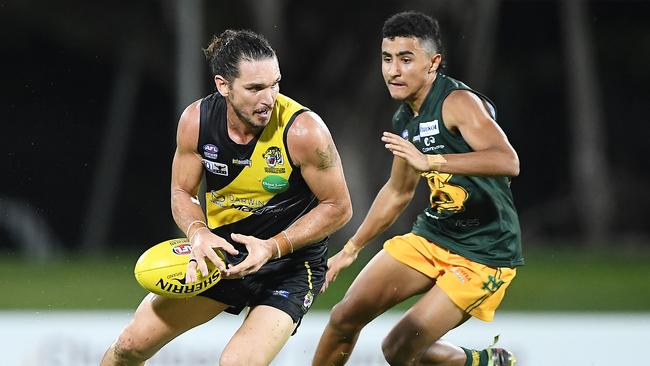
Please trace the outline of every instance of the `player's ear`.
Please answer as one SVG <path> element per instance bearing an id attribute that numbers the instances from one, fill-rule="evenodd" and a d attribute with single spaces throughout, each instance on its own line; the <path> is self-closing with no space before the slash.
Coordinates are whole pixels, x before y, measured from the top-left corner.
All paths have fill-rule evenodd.
<path id="1" fill-rule="evenodd" d="M 431 60 L 429 72 L 432 73 L 438 71 L 438 69 L 439 69 L 442 57 L 441 54 L 437 53 L 431 56 Z"/>
<path id="2" fill-rule="evenodd" d="M 219 93 L 224 97 L 228 95 L 230 90 L 229 83 L 227 80 L 220 75 L 215 75 L 214 78 L 215 85 Z"/>

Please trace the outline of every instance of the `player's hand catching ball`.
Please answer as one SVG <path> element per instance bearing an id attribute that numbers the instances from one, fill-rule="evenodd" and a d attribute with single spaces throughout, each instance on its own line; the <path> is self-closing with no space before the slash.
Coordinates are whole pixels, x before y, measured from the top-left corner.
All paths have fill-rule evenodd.
<path id="1" fill-rule="evenodd" d="M 264 240 L 251 236 L 232 233 L 231 238 L 235 241 L 245 245 L 248 251 L 248 255 L 243 261 L 236 265 L 229 268 L 225 278 L 241 278 L 245 276 L 256 272 L 266 263 L 270 260 L 273 254 L 274 242 L 273 244 L 272 239 Z"/>
<path id="2" fill-rule="evenodd" d="M 223 275 L 227 275 L 228 271 L 226 265 L 216 253 L 214 249 L 220 249 L 225 251 L 232 255 L 240 253 L 232 245 L 222 238 L 214 234 L 207 228 L 204 227 L 199 229 L 193 236 L 191 244 L 192 248 L 191 258 L 188 264 L 185 281 L 187 283 L 192 283 L 197 281 L 197 268 L 203 276 L 207 276 L 209 272 L 206 262 L 206 258 L 213 263 Z"/>

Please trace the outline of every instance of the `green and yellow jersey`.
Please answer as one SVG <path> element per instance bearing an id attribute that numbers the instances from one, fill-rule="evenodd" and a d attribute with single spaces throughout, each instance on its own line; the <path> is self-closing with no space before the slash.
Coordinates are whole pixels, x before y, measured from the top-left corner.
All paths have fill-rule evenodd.
<path id="1" fill-rule="evenodd" d="M 317 205 L 318 201 L 305 182 L 298 167 L 293 164 L 287 148 L 287 132 L 297 115 L 309 110 L 287 97 L 279 93 L 274 105 L 271 119 L 260 135 L 245 145 L 238 144 L 231 140 L 227 132 L 226 101 L 219 93 L 215 93 L 201 100 L 200 129 L 197 150 L 202 157 L 206 184 L 206 214 L 208 227 L 216 234 L 232 243 L 242 253 L 235 258 L 228 258 L 230 262 L 238 262 L 246 252 L 245 247 L 230 240 L 230 232 L 254 236 L 261 239 L 267 239 L 279 233 L 300 217 Z M 326 255 L 325 239 L 323 241 L 303 247 L 294 254 L 312 256 Z"/>
<path id="2" fill-rule="evenodd" d="M 412 232 L 473 261 L 493 267 L 516 267 L 524 264 L 521 248 L 521 236 L 519 222 L 510 187 L 510 179 L 506 177 L 487 177 L 456 175 L 433 171 L 422 174 L 430 189 L 430 204 L 417 218 L 412 228 Z M 481 98 L 496 121 L 496 110 L 492 102 L 485 96 L 471 89 L 463 83 L 439 73 L 431 89 L 422 105 L 418 116 L 414 116 L 410 107 L 405 102 L 399 107 L 393 118 L 393 128 L 396 133 L 409 140 L 424 154 L 444 154 L 465 153 L 473 151 L 460 134 L 449 131 L 445 126 L 442 115 L 442 106 L 446 97 L 454 90 L 468 90 Z"/>

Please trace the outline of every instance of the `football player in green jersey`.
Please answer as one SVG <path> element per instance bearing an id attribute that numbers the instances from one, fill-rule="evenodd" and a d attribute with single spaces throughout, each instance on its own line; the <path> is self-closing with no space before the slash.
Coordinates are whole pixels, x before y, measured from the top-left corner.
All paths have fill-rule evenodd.
<path id="1" fill-rule="evenodd" d="M 341 365 L 348 361 L 361 329 L 377 316 L 406 299 L 419 294 L 424 295 L 405 314 L 384 339 L 382 346 L 385 359 L 392 365 L 512 366 L 515 362 L 513 355 L 504 349 L 489 347 L 483 350 L 467 349 L 439 340 L 450 330 L 462 324 L 472 316 L 490 322 L 509 285 L 516 275 L 516 267 L 522 265 L 519 223 L 510 188 L 510 177 L 520 174 L 517 154 L 496 122 L 496 108 L 488 98 L 459 81 L 440 72 L 442 49 L 437 21 L 422 13 L 404 12 L 392 16 L 383 24 L 381 53 L 383 74 L 390 96 L 401 103 L 393 118 L 393 132 L 384 132 L 382 140 L 393 155 L 391 175 L 376 197 L 362 224 L 340 252 L 329 259 L 325 287 L 356 259 L 359 251 L 393 223 L 412 199 L 420 177 L 426 181 L 431 191 L 427 206 L 415 221 L 411 232 L 388 240 L 355 280 L 342 300 L 334 307 L 313 359 L 313 365 Z"/>

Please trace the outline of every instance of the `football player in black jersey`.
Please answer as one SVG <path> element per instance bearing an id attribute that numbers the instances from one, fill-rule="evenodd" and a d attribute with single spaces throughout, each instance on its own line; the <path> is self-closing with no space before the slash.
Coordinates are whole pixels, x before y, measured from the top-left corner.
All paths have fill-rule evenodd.
<path id="1" fill-rule="evenodd" d="M 222 312 L 238 313 L 245 308 L 249 308 L 246 318 L 221 353 L 219 365 L 269 365 L 295 330 L 322 287 L 326 271 L 327 237 L 346 223 L 351 216 L 351 203 L 338 153 L 328 128 L 317 114 L 279 93 L 280 71 L 275 52 L 263 37 L 250 31 L 226 30 L 212 41 L 205 51 L 214 79 L 217 92 L 189 105 L 180 118 L 177 134 L 177 145 L 172 168 L 171 201 L 174 220 L 191 241 L 192 251 L 185 282 L 197 281 L 197 272 L 206 275 L 208 261 L 219 267 L 224 279 L 204 293 L 187 299 L 172 299 L 150 294 L 142 301 L 132 320 L 105 354 L 101 365 L 141 365 L 167 343 L 184 332 L 210 320 Z M 197 197 L 201 180 L 205 176 L 207 190 L 205 212 Z M 219 249 L 228 260 L 224 264 L 214 251 Z"/>

